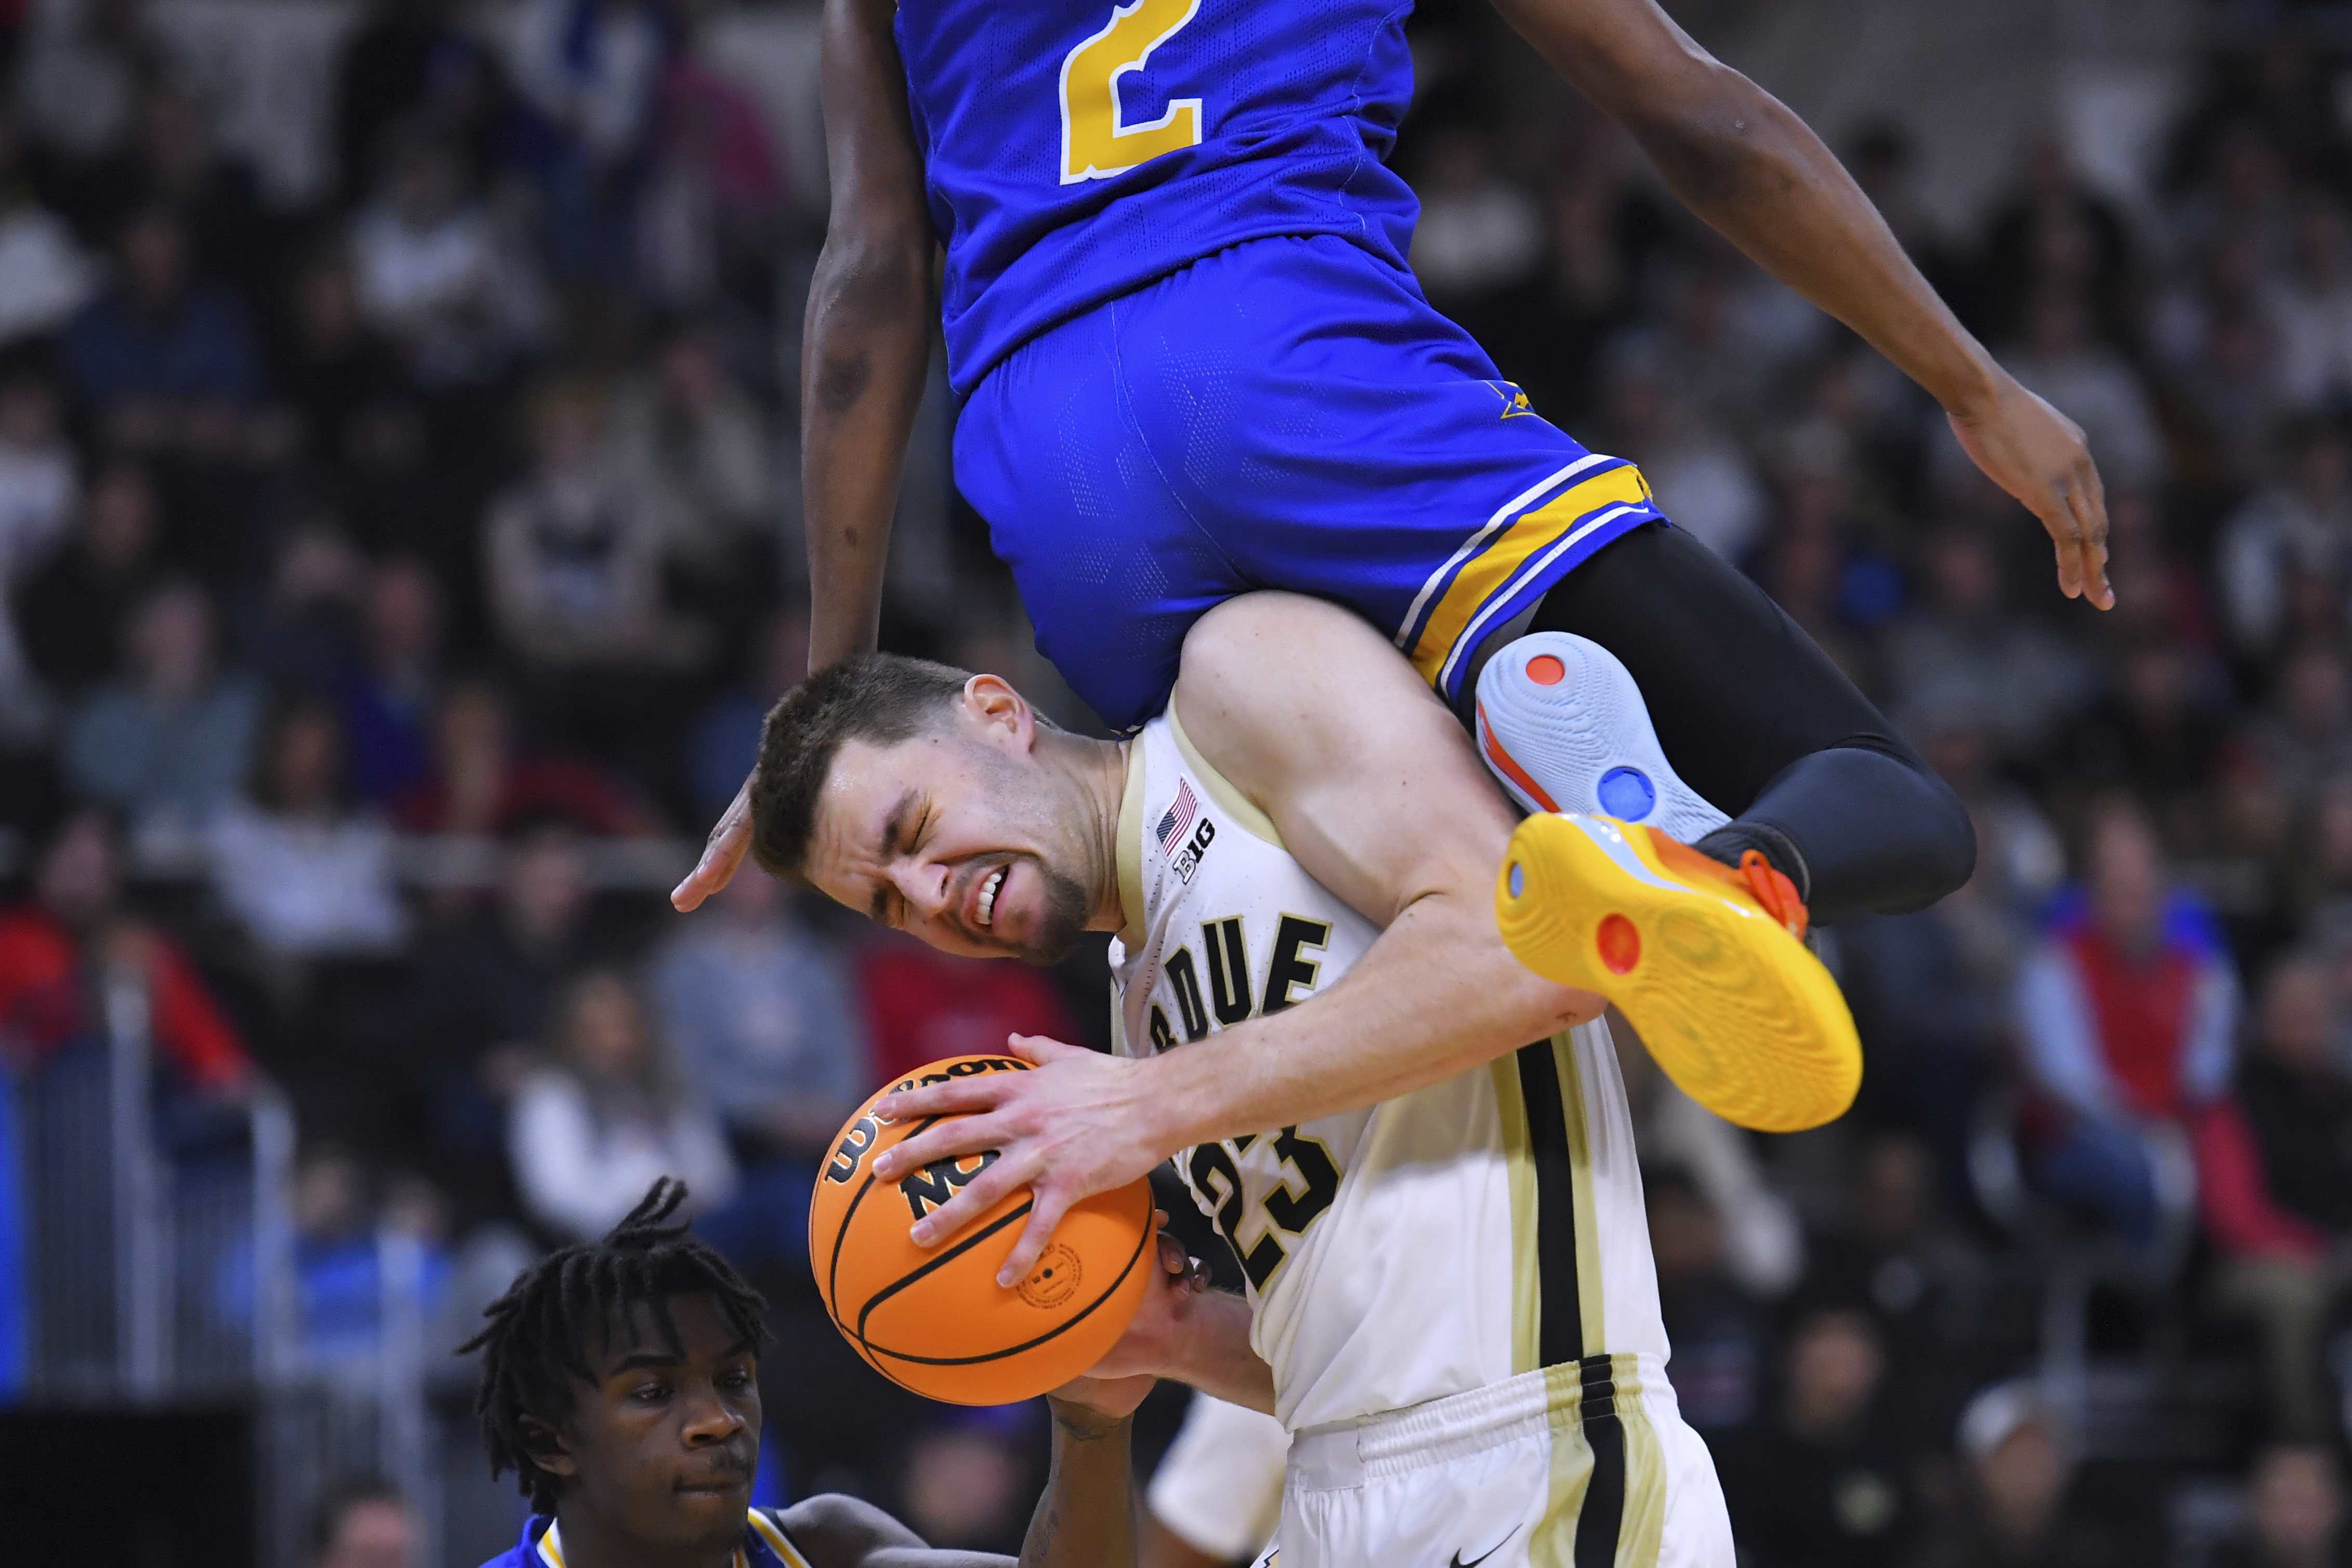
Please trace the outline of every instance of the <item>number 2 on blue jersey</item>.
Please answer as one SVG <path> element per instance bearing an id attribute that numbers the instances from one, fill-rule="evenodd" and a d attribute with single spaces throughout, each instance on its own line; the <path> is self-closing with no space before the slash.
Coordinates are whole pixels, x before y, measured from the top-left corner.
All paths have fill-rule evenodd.
<path id="1" fill-rule="evenodd" d="M 1200 144 L 1202 138 L 1201 99 L 1172 99 L 1158 120 L 1130 124 L 1123 121 L 1118 93 L 1119 78 L 1142 68 L 1154 49 L 1190 23 L 1197 14 L 1202 0 L 1134 0 L 1131 4 L 1115 6 L 1108 23 L 1066 55 L 1059 79 L 1063 185 L 1117 176 L 1162 153 Z"/>

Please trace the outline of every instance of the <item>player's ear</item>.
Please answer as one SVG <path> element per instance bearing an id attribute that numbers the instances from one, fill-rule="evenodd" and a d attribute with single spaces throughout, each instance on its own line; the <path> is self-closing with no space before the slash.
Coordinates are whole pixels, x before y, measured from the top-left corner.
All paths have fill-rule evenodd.
<path id="1" fill-rule="evenodd" d="M 546 1474 L 566 1478 L 577 1477 L 578 1463 L 563 1446 L 560 1433 L 553 1427 L 536 1417 L 525 1415 L 520 1421 L 526 1448 L 534 1465 Z"/>
<path id="2" fill-rule="evenodd" d="M 965 685 L 962 698 L 967 714 L 982 727 L 982 733 L 1015 750 L 1025 751 L 1034 739 L 1035 712 L 1020 694 L 1001 676 L 984 674 L 972 675 Z"/>

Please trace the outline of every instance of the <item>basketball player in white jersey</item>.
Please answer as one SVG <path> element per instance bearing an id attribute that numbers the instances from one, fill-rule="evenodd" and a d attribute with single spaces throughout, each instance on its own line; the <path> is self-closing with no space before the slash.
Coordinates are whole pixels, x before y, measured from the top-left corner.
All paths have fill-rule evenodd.
<path id="1" fill-rule="evenodd" d="M 971 1112 L 902 1143 L 899 1167 L 1019 1143 L 963 1190 L 1037 1185 L 1039 1220 L 1054 1180 L 1095 1191 L 1171 1158 L 1243 1260 L 1248 1301 L 1204 1297 L 1150 1367 L 1277 1416 L 1293 1436 L 1279 1539 L 1288 1568 L 1643 1563 L 1729 1565 L 1729 1528 L 1706 1447 L 1675 1413 L 1628 1113 L 1598 995 L 1544 982 L 1511 957 L 1496 929 L 1492 887 L 1515 818 L 1444 707 L 1364 622 L 1319 601 L 1255 593 L 1213 610 L 1192 632 L 1171 707 L 1130 741 L 1096 741 L 1055 731 L 1003 680 L 882 655 L 832 667 L 787 697 L 769 721 L 754 801 L 761 862 L 950 952 L 1053 959 L 1089 926 L 1114 929 L 1120 1056 L 1016 1039 L 1040 1071 L 1011 1076 L 1043 1096 L 915 1101 L 910 1113 Z M 1769 917 L 1736 878 L 1694 873 L 1683 896 L 1727 909 L 1709 932 Z"/>

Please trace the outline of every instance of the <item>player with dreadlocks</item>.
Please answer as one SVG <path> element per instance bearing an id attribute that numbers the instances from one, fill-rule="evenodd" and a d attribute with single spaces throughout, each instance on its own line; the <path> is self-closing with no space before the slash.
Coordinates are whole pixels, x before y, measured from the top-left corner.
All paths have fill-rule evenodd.
<path id="1" fill-rule="evenodd" d="M 1011 1562 L 991 1554 L 930 1550 L 908 1528 L 868 1504 L 843 1496 L 816 1497 L 781 1511 L 749 1507 L 762 1420 L 757 1377 L 765 1302 L 726 1260 L 672 1218 L 688 1194 L 684 1184 L 664 1177 L 601 1242 L 562 1249 L 527 1270 L 485 1312 L 489 1324 L 458 1351 L 483 1353 L 477 1408 L 494 1475 L 513 1469 L 534 1511 L 518 1546 L 483 1568 L 975 1568 Z M 1129 1417 L 1153 1381 L 1142 1376 L 1109 1381 L 1081 1379 L 1055 1394 L 1052 1472 L 1019 1561 L 1043 1568 L 1095 1568 L 1134 1562 Z M 1153 1291 L 1162 1303 L 1190 1283 L 1160 1281 Z"/>

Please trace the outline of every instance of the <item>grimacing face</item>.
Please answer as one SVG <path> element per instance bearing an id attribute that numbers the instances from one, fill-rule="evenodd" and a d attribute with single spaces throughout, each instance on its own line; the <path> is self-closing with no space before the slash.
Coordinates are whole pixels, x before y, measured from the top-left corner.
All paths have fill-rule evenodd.
<path id="1" fill-rule="evenodd" d="M 950 954 L 1053 964 L 1074 951 L 1106 884 L 1090 800 L 1074 773 L 1038 753 L 1035 715 L 1010 686 L 994 675 L 978 675 L 940 725 L 887 747 L 852 739 L 839 747 L 820 795 L 805 868 L 809 880 L 834 900 Z"/>

